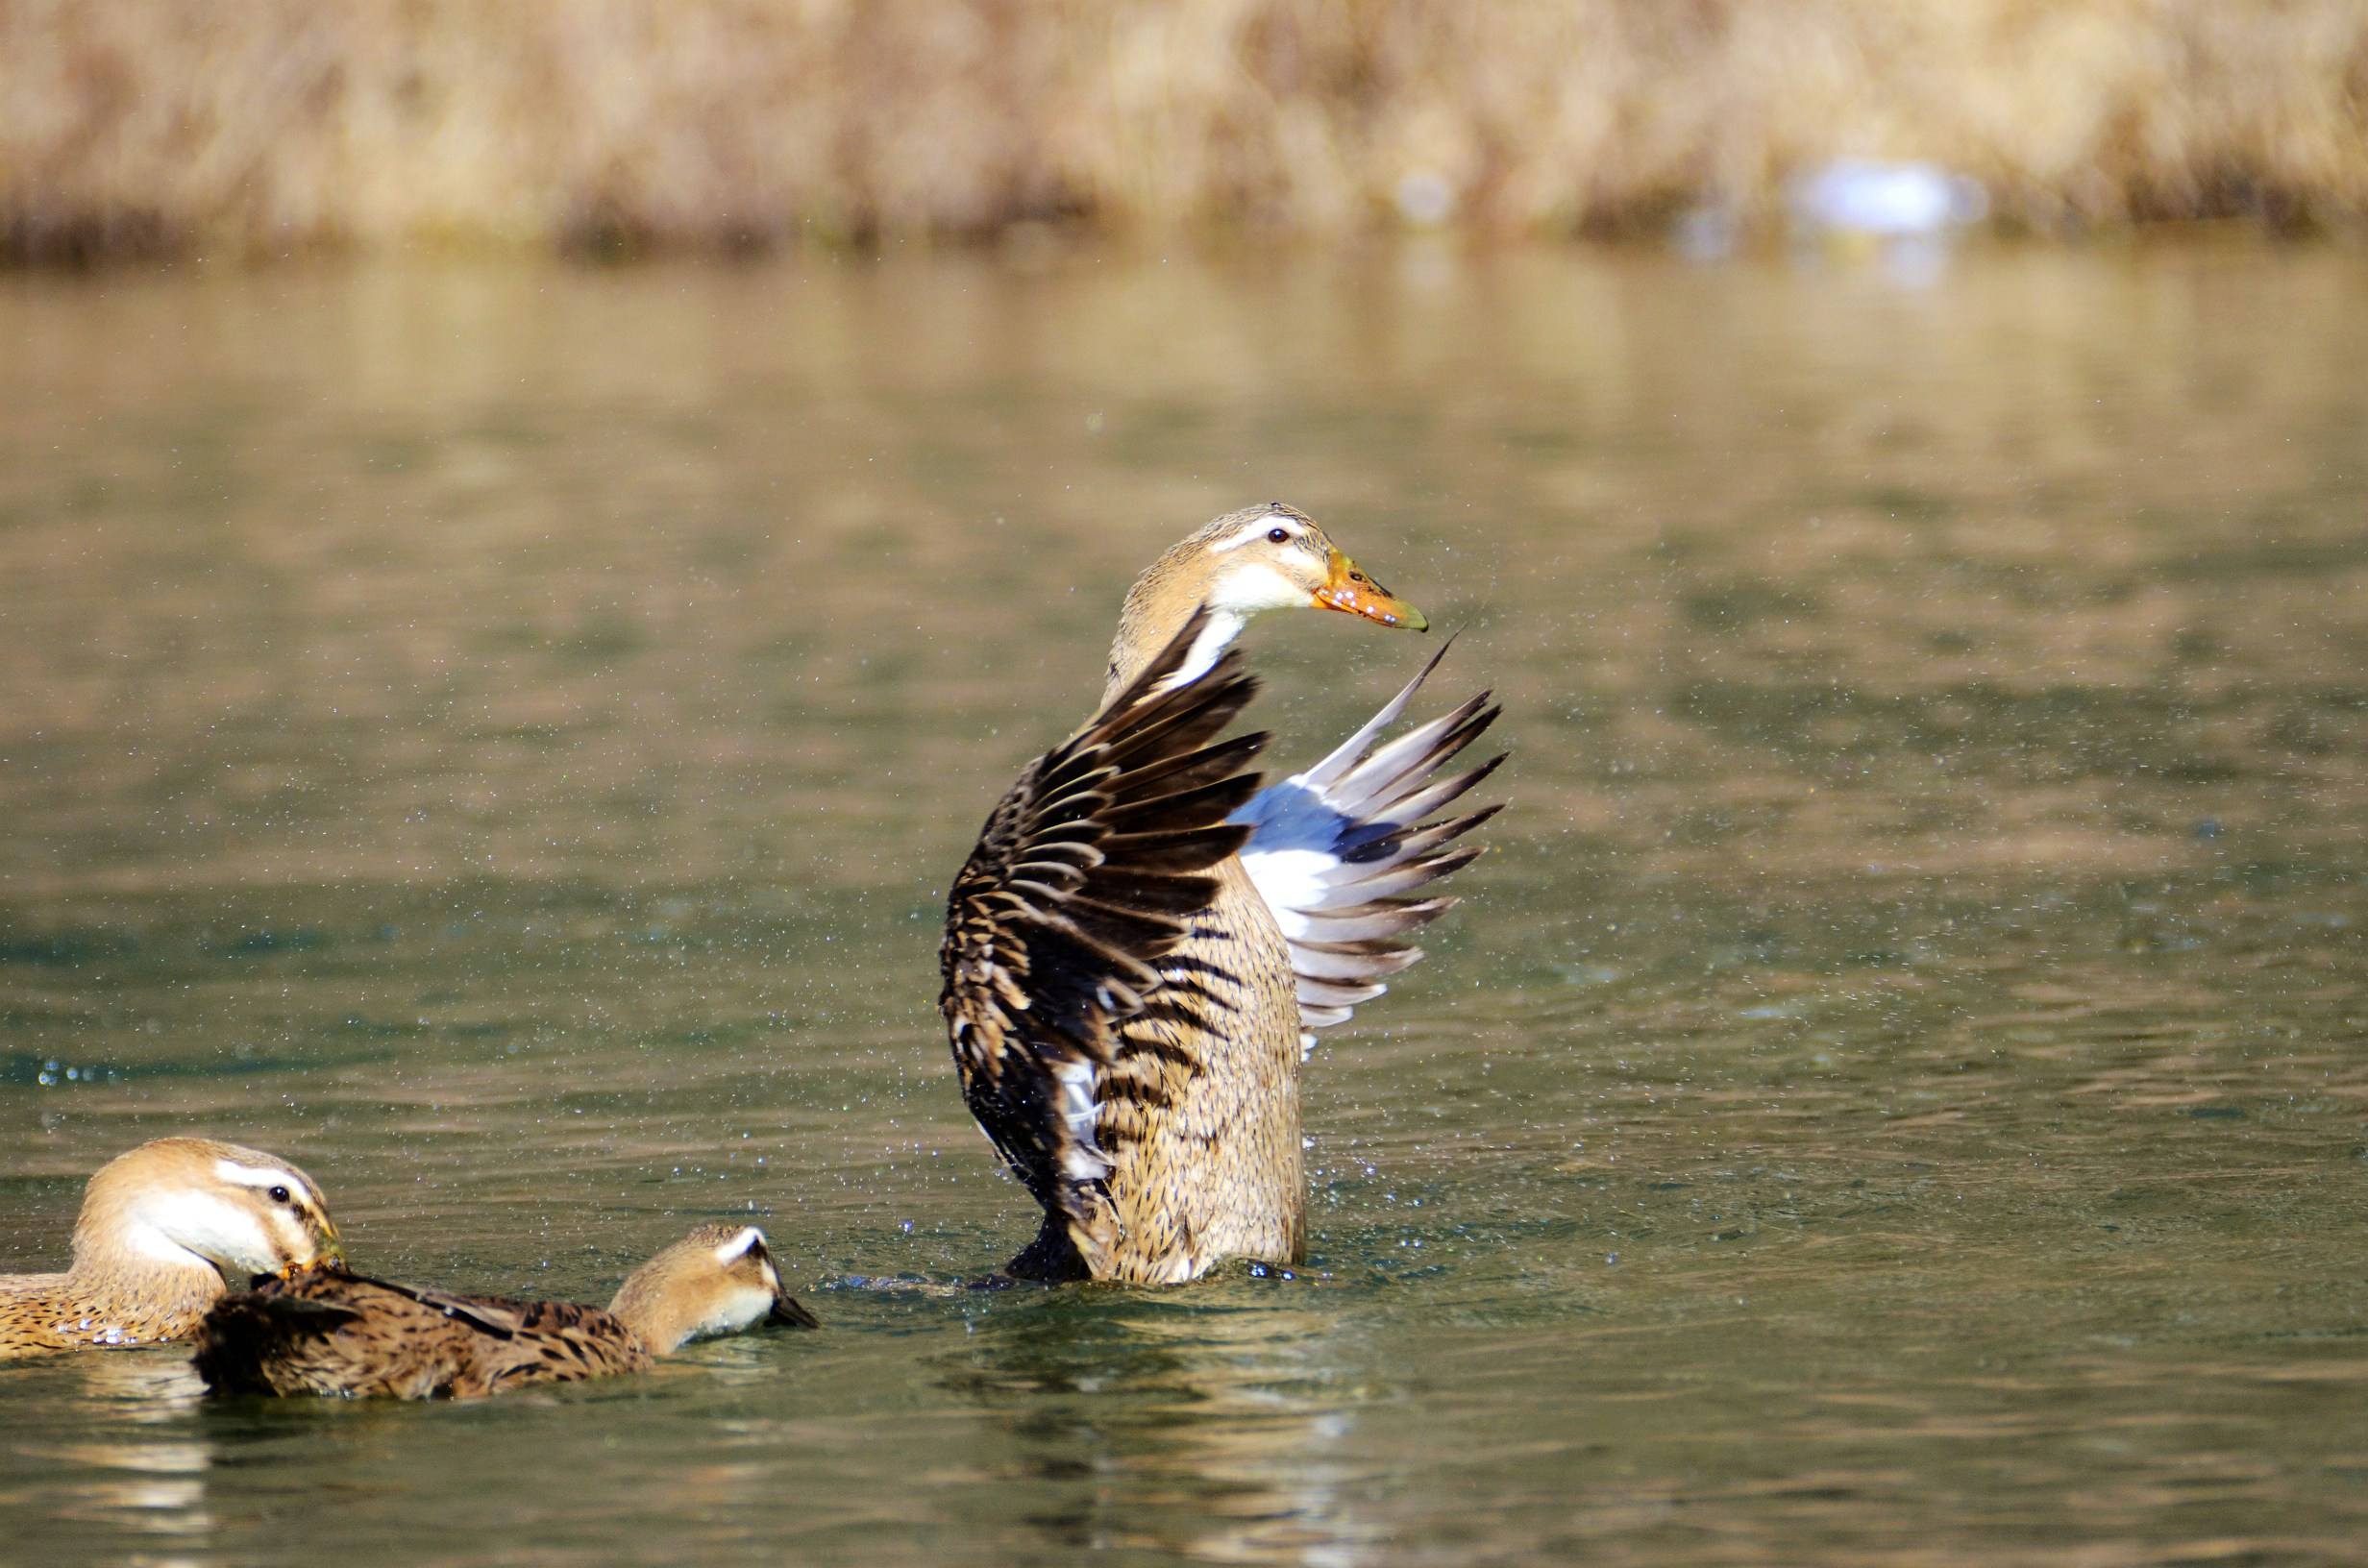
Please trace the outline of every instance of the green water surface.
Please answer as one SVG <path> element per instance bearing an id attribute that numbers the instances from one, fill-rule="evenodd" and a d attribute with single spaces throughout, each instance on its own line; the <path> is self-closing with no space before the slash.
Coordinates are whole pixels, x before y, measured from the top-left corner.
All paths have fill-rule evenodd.
<path id="1" fill-rule="evenodd" d="M 1649 256 L 1413 250 L 1346 257 L 920 257 L 844 266 L 533 271 L 471 263 L 0 279 L 0 1269 L 58 1265 L 85 1174 L 140 1139 L 198 1130 L 287 1154 L 325 1185 L 358 1263 L 422 1283 L 604 1300 L 629 1266 L 700 1218 L 754 1215 L 826 1330 L 709 1343 L 652 1376 L 468 1407 L 210 1404 L 171 1349 L 0 1365 L 0 1559 L 128 1564 L 887 1562 L 2130 1564 L 2351 1558 L 2368 1523 L 2368 261 L 2307 248 L 1969 253 L 1925 279 L 1804 257 L 1702 269 Z M 1093 702 L 1119 594 L 1155 551 L 1216 511 L 1272 497 L 1298 503 L 1458 641 L 1436 701 L 1490 684 L 1505 701 L 1506 811 L 1424 962 L 1310 1064 L 1311 1257 L 1290 1279 L 1236 1267 L 1182 1290 L 964 1290 L 1030 1233 L 1030 1207 L 963 1115 L 933 1007 L 942 894 L 995 796 Z M 1436 643 L 1308 614 L 1251 628 L 1271 762 L 1302 767 L 1380 702 Z"/>

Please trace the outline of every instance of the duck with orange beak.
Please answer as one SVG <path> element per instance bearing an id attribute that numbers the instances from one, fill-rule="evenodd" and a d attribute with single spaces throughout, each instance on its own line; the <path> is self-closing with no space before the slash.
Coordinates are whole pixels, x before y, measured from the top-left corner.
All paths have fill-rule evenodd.
<path id="1" fill-rule="evenodd" d="M 1480 853 L 1460 840 L 1497 808 L 1432 821 L 1504 760 L 1442 776 L 1498 714 L 1485 693 L 1375 748 L 1438 661 L 1437 654 L 1377 716 L 1313 768 L 1264 789 L 1246 766 L 1268 737 L 1218 738 L 1256 689 L 1232 645 L 1254 614 L 1295 607 L 1338 611 L 1390 628 L 1427 630 L 1427 618 L 1374 580 L 1306 514 L 1277 502 L 1221 516 L 1166 551 L 1128 590 L 1110 654 L 1101 707 L 1074 736 L 1032 763 L 990 817 L 949 898 L 941 1004 L 967 1102 L 999 1154 L 1045 1211 L 1039 1235 L 1009 1266 L 1021 1277 L 1174 1284 L 1231 1257 L 1292 1263 L 1305 1247 L 1299 1067 L 1318 1029 L 1341 1024 L 1422 954 L 1409 937 L 1456 901 L 1426 890 Z"/>

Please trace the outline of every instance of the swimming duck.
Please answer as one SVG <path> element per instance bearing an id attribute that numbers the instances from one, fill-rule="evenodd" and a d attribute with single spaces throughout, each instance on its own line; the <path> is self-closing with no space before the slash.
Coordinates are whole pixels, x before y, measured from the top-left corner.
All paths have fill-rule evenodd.
<path id="1" fill-rule="evenodd" d="M 211 1306 L 234 1286 L 243 1288 L 252 1278 L 339 1259 L 338 1235 L 317 1186 L 302 1170 L 276 1156 L 243 1146 L 196 1138 L 167 1138 L 147 1142 L 111 1160 L 89 1179 L 73 1237 L 71 1268 L 62 1273 L 0 1276 L 0 1360 L 64 1349 L 125 1348 L 188 1337 Z"/>
<path id="2" fill-rule="evenodd" d="M 661 1251 L 629 1277 L 605 1310 L 575 1303 L 461 1296 L 327 1269 L 262 1282 L 252 1291 L 228 1298 L 208 1314 L 198 1336 L 195 1368 L 216 1392 L 429 1398 L 483 1396 L 536 1384 L 643 1371 L 692 1338 L 737 1333 L 763 1319 L 811 1329 L 818 1321 L 784 1290 L 760 1228 L 710 1222 Z"/>
<path id="3" fill-rule="evenodd" d="M 1438 776 L 1498 715 L 1486 693 L 1374 749 L 1439 660 L 1437 654 L 1376 717 L 1314 767 L 1264 790 L 1245 767 L 1268 737 L 1216 738 L 1256 690 L 1231 645 L 1252 614 L 1294 606 L 1342 611 L 1381 625 L 1426 630 L 1426 619 L 1366 574 L 1306 514 L 1278 502 L 1223 515 L 1167 551 L 1128 590 L 1108 664 L 1102 706 L 1076 734 L 1034 762 L 996 808 L 951 890 L 942 952 L 942 1009 L 968 1105 L 1005 1164 L 1046 1210 L 1040 1234 L 1008 1266 L 1018 1277 L 1175 1284 L 1229 1257 L 1294 1262 L 1305 1240 L 1299 1073 L 1315 1030 L 1339 1024 L 1422 954 L 1407 938 L 1456 901 L 1418 894 L 1481 852 L 1456 842 L 1498 809 L 1424 822 L 1494 772 L 1502 755 L 1454 776 Z"/>

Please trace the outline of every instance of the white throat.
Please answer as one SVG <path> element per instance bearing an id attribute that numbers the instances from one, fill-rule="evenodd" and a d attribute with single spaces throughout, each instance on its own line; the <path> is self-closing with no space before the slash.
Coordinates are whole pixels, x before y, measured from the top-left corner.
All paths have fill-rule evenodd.
<path id="1" fill-rule="evenodd" d="M 119 1237 L 124 1251 L 157 1266 L 186 1271 L 202 1270 L 219 1275 L 220 1269 L 210 1258 L 181 1243 L 164 1227 L 144 1216 L 135 1216 Z"/>
<path id="2" fill-rule="evenodd" d="M 128 1215 L 121 1240 L 127 1249 L 157 1263 L 185 1268 L 203 1267 L 226 1274 L 267 1272 L 273 1265 L 273 1248 L 256 1215 L 213 1193 L 183 1189 L 155 1192 L 141 1198 Z"/>
<path id="3" fill-rule="evenodd" d="M 755 1323 L 771 1310 L 775 1298 L 771 1291 L 750 1286 L 736 1286 L 726 1290 L 688 1331 L 686 1340 L 738 1333 Z"/>

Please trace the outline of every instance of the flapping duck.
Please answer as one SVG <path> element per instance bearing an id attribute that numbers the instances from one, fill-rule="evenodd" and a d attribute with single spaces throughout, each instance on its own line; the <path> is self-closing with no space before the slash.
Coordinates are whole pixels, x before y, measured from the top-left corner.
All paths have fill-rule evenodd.
<path id="1" fill-rule="evenodd" d="M 1217 738 L 1256 689 L 1231 644 L 1254 614 L 1284 608 L 1330 609 L 1383 626 L 1426 630 L 1425 617 L 1374 581 L 1303 512 L 1276 502 L 1221 516 L 1162 554 L 1126 594 L 1099 709 L 1074 735 L 1032 763 L 993 812 L 952 887 L 941 954 L 943 1014 L 968 1105 L 1007 1165 L 1045 1209 L 1041 1233 L 1009 1265 L 1021 1277 L 1174 1284 L 1229 1258 L 1295 1262 L 1305 1241 L 1299 1072 L 1315 1030 L 1341 1024 L 1422 954 L 1410 936 L 1454 903 L 1434 886 L 1481 852 L 1464 839 L 1498 808 L 1431 821 L 1497 768 L 1501 755 L 1459 773 L 1446 771 L 1498 715 L 1485 693 L 1382 744 L 1439 659 L 1436 655 L 1378 715 L 1310 769 L 1265 788 L 1246 767 L 1268 737 Z"/>

